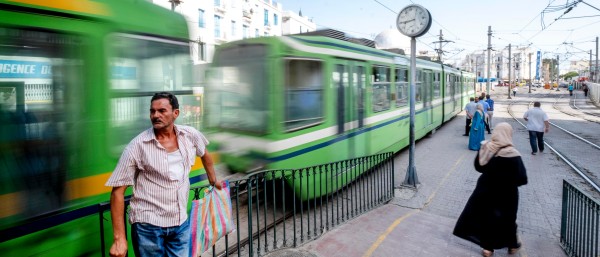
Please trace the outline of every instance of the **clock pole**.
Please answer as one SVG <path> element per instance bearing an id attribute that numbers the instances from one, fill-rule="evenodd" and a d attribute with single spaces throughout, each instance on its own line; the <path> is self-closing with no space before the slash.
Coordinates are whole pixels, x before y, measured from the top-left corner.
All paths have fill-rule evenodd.
<path id="1" fill-rule="evenodd" d="M 415 152 L 415 130 L 414 132 L 415 116 L 416 86 L 416 78 L 417 74 L 416 67 L 416 38 L 425 34 L 431 27 L 432 20 L 430 12 L 425 8 L 416 4 L 412 4 L 403 8 L 398 15 L 396 24 L 399 31 L 406 36 L 411 38 L 410 72 L 410 96 L 409 103 L 410 111 L 409 134 L 409 164 L 403 185 L 412 187 L 416 189 L 419 182 L 416 170 L 414 158 Z"/>
<path id="2" fill-rule="evenodd" d="M 416 82 L 416 37 L 411 37 L 410 75 L 410 99 L 409 103 L 410 109 L 409 138 L 410 142 L 409 149 L 409 164 L 405 178 L 403 184 L 409 186 L 416 187 L 419 182 L 415 165 L 414 161 L 415 143 L 414 123 L 415 119 Z"/>

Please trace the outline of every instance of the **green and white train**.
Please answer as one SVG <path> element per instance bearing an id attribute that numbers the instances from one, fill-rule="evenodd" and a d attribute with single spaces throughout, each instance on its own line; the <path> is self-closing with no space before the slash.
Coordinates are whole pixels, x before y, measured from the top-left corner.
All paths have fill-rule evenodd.
<path id="1" fill-rule="evenodd" d="M 293 36 L 253 38 L 226 44 L 217 49 L 210 74 L 211 81 L 205 90 L 206 103 L 204 131 L 213 131 L 210 135 L 212 142 L 217 144 L 221 160 L 233 170 L 240 172 L 262 169 L 277 169 L 298 168 L 391 151 L 396 152 L 409 144 L 409 57 L 327 37 L 298 35 Z M 474 75 L 439 63 L 417 59 L 415 137 L 420 138 L 460 113 L 470 96 L 474 96 Z M 303 199 L 314 197 L 309 195 L 302 195 Z"/>

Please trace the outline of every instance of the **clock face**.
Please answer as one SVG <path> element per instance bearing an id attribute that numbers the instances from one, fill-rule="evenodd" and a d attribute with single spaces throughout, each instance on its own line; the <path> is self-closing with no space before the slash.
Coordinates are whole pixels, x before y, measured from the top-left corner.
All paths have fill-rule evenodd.
<path id="1" fill-rule="evenodd" d="M 428 10 L 423 7 L 419 5 L 410 5 L 401 10 L 397 18 L 397 27 L 401 33 L 407 36 L 412 37 L 417 37 L 422 35 L 426 33 L 429 29 L 431 25 L 431 16 Z"/>

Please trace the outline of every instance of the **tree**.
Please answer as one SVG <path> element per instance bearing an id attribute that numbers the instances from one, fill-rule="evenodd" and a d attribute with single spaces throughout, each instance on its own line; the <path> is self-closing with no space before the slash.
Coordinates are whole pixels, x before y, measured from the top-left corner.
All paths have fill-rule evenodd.
<path id="1" fill-rule="evenodd" d="M 567 73 L 560 76 L 562 78 L 567 81 L 571 80 L 574 77 L 580 76 L 579 75 L 578 73 L 574 71 L 571 71 Z"/>

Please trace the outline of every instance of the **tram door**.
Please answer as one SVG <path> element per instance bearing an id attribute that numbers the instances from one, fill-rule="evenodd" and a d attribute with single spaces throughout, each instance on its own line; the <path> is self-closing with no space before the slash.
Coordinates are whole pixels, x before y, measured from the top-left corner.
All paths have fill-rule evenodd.
<path id="1" fill-rule="evenodd" d="M 452 111 L 449 113 L 452 113 L 456 111 L 457 110 L 456 105 L 456 76 L 453 74 L 449 74 L 446 76 L 448 76 L 447 80 L 448 86 L 446 87 L 448 91 L 448 95 L 450 96 L 451 108 Z"/>
<path id="2" fill-rule="evenodd" d="M 360 129 L 364 127 L 365 109 L 365 84 L 366 78 L 365 69 L 366 65 L 361 62 L 342 60 L 338 60 L 334 66 L 332 77 L 336 94 L 336 99 L 337 133 L 347 135 L 345 140 L 347 145 L 348 153 L 348 158 L 354 158 L 366 155 L 366 134 L 360 133 Z"/>

